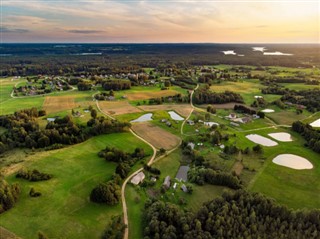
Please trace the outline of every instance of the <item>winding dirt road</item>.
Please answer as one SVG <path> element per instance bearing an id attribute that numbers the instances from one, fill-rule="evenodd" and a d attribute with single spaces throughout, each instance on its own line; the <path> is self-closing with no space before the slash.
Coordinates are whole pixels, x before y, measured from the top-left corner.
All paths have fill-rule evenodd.
<path id="1" fill-rule="evenodd" d="M 143 168 L 140 168 L 128 176 L 122 184 L 121 193 L 123 212 L 123 216 L 124 224 L 127 225 L 124 235 L 123 239 L 128 239 L 129 235 L 128 218 L 128 213 L 126 201 L 125 196 L 125 189 L 128 182 L 137 174 L 143 170 Z M 179 143 L 179 144 L 164 154 L 156 158 L 157 150 L 152 144 L 138 135 L 131 129 L 130 128 L 130 132 L 137 138 L 141 140 L 150 146 L 153 150 L 153 154 L 147 164 L 150 166 L 155 162 L 165 157 L 174 151 L 181 145 L 182 141 L 181 139 Z M 195 90 L 200 86 L 198 84 L 197 87 L 191 92 L 190 97 L 190 104 L 192 108 L 192 109 L 181 125 L 181 135 L 183 135 L 183 129 L 184 125 L 186 122 L 190 117 L 195 108 L 192 101 L 193 94 Z M 103 114 L 112 119 L 116 119 L 115 118 L 101 110 L 100 106 L 98 101 L 96 101 L 96 105 L 99 111 Z"/>

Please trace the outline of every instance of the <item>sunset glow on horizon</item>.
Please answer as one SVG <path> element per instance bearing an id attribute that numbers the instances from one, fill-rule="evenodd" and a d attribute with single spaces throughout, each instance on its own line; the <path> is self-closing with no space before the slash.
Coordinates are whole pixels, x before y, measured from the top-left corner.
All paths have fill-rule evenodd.
<path id="1" fill-rule="evenodd" d="M 0 29 L 1 33 L 1 41 L 5 43 L 16 42 L 46 42 L 65 43 L 69 42 L 137 43 L 181 43 L 200 43 L 204 42 L 221 43 L 319 43 L 320 21 L 319 13 L 320 5 L 319 1 L 303 1 L 299 2 L 279 1 L 145 1 L 47 1 L 24 1 L 2 0 L 1 4 L 2 20 Z"/>

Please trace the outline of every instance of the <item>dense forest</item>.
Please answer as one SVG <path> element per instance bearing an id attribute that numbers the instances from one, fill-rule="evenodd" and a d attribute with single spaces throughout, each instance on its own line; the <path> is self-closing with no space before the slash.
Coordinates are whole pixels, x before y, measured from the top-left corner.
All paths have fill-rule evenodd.
<path id="1" fill-rule="evenodd" d="M 313 112 L 320 111 L 320 90 L 316 88 L 315 89 L 303 90 L 291 90 L 278 85 L 272 85 L 262 89 L 261 92 L 264 94 L 271 94 L 282 95 L 281 100 L 283 102 L 289 102 L 292 104 L 298 105 L 302 105 L 306 107 L 308 111 Z"/>
<path id="2" fill-rule="evenodd" d="M 292 124 L 292 130 L 299 133 L 299 134 L 303 136 L 306 141 L 307 141 L 306 146 L 310 147 L 312 150 L 318 153 L 320 153 L 320 130 L 315 129 L 311 126 L 307 124 L 303 124 L 302 122 L 298 121 L 297 121 Z"/>
<path id="3" fill-rule="evenodd" d="M 144 219 L 144 223 L 145 227 L 144 231 L 145 239 L 152 238 L 166 239 L 171 238 L 192 239 L 197 238 L 201 239 L 250 238 L 289 238 L 314 239 L 319 238 L 320 226 L 320 210 L 300 211 L 293 211 L 258 193 L 251 193 L 241 190 L 234 192 L 225 192 L 223 196 L 206 203 L 196 212 L 183 211 L 177 206 L 173 204 L 160 201 L 154 201 L 148 200 L 145 206 Z"/>
<path id="4" fill-rule="evenodd" d="M 0 54 L 4 55 L 6 60 L 0 62 L 0 66 L 3 76 L 22 76 L 43 74 L 52 75 L 78 75 L 85 74 L 96 75 L 113 74 L 122 72 L 133 73 L 142 72 L 141 67 L 156 67 L 170 64 L 174 64 L 180 67 L 195 65 L 226 64 L 259 66 L 264 65 L 274 66 L 303 67 L 313 67 L 314 64 L 320 64 L 318 53 L 318 46 L 310 44 L 306 45 L 282 44 L 263 45 L 271 51 L 280 51 L 293 53 L 295 57 L 289 56 L 266 56 L 258 52 L 252 51 L 251 46 L 244 44 L 3 44 L 0 50 Z M 233 49 L 240 54 L 244 54 L 244 57 L 225 55 L 221 52 L 229 48 Z"/>
<path id="5" fill-rule="evenodd" d="M 0 126 L 6 128 L 6 131 L 0 136 L 0 153 L 10 149 L 19 147 L 36 148 L 45 148 L 47 147 L 58 148 L 64 145 L 70 145 L 82 142 L 93 136 L 108 133 L 121 132 L 127 129 L 130 125 L 129 123 L 121 122 L 115 120 L 111 120 L 104 117 L 104 116 L 92 118 L 87 122 L 87 126 L 78 125 L 74 123 L 71 116 L 66 116 L 62 118 L 58 118 L 52 122 L 48 122 L 45 129 L 41 129 L 37 121 L 38 117 L 42 116 L 46 113 L 42 110 L 38 111 L 36 108 L 32 108 L 15 112 L 14 114 L 0 116 Z"/>

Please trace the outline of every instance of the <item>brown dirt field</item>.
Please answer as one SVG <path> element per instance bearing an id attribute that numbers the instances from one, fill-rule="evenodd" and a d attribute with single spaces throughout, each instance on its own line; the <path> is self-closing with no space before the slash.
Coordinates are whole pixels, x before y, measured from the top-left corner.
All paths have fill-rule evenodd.
<path id="1" fill-rule="evenodd" d="M 0 239 L 20 239 L 20 238 L 16 236 L 16 235 L 4 228 L 0 226 Z"/>
<path id="2" fill-rule="evenodd" d="M 155 147 L 159 149 L 163 148 L 167 150 L 174 148 L 180 141 L 180 138 L 172 134 L 157 126 L 156 126 L 149 122 L 144 122 L 140 123 L 134 123 L 132 126 L 133 131 L 135 132 L 144 139 L 149 142 Z"/>
<path id="3" fill-rule="evenodd" d="M 141 112 L 142 110 L 139 109 L 131 105 L 126 101 L 99 101 L 99 105 L 102 111 L 103 111 L 108 114 L 113 115 L 119 115 L 124 114 Z"/>
<path id="4" fill-rule="evenodd" d="M 192 109 L 192 107 L 188 104 L 173 105 L 169 105 L 165 104 L 166 105 L 147 105 L 139 106 L 138 108 L 142 109 L 144 111 L 150 111 L 165 110 L 171 110 L 175 111 L 180 115 L 186 117 L 189 115 Z"/>
<path id="5" fill-rule="evenodd" d="M 67 96 L 48 96 L 44 98 L 46 99 L 45 100 L 43 105 L 43 109 L 45 109 L 47 113 L 53 113 L 62 111 L 67 110 L 69 110 L 78 106 L 75 102 L 73 97 Z"/>
<path id="6" fill-rule="evenodd" d="M 165 90 L 161 91 L 156 91 L 138 92 L 130 92 L 126 94 L 127 98 L 130 100 L 146 100 L 146 99 L 162 97 L 171 96 L 178 94 L 180 92 L 173 90 Z"/>

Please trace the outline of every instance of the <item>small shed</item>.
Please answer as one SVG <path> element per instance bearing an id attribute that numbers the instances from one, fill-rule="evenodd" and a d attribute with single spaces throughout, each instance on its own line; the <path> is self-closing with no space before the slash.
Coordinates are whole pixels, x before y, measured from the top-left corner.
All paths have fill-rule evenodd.
<path id="1" fill-rule="evenodd" d="M 192 125 L 194 125 L 194 121 L 190 120 L 187 120 L 187 124 Z"/>
<path id="2" fill-rule="evenodd" d="M 177 183 L 174 183 L 173 188 L 174 189 L 176 189 L 177 185 Z"/>
<path id="3" fill-rule="evenodd" d="M 47 118 L 47 121 L 49 122 L 53 122 L 57 119 L 55 118 Z"/>
<path id="4" fill-rule="evenodd" d="M 171 180 L 170 176 L 166 176 L 164 181 L 163 186 L 165 186 L 167 189 L 170 188 Z"/>
<path id="5" fill-rule="evenodd" d="M 186 145 L 188 146 L 193 150 L 194 150 L 195 144 L 192 142 L 190 142 Z"/>
<path id="6" fill-rule="evenodd" d="M 181 187 L 182 191 L 186 193 L 188 192 L 188 190 L 185 184 L 184 183 Z"/>

